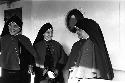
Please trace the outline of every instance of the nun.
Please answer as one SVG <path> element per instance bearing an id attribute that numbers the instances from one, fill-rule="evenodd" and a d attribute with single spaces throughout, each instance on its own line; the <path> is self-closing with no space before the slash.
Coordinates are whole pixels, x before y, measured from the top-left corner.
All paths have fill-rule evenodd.
<path id="1" fill-rule="evenodd" d="M 62 71 L 64 66 L 65 66 L 67 60 L 67 56 L 63 49 L 62 45 L 58 42 L 52 39 L 53 35 L 53 28 L 51 24 L 49 23 L 47 23 L 43 25 L 39 31 L 37 36 L 34 42 L 34 47 L 36 51 L 38 56 L 36 57 L 38 58 L 35 58 L 36 63 L 35 72 L 35 83 L 42 83 L 40 82 L 45 83 L 63 83 L 63 75 Z"/>
<path id="2" fill-rule="evenodd" d="M 66 18 L 66 24 L 69 31 L 73 33 L 78 35 L 79 41 L 75 42 L 72 47 L 71 52 L 69 56 L 69 58 L 64 71 L 65 83 L 71 83 L 72 80 L 72 83 L 76 83 L 82 79 L 99 79 L 112 80 L 114 76 L 112 65 L 110 59 L 106 46 L 102 32 L 99 25 L 94 20 L 86 18 L 84 18 L 83 14 L 77 9 L 73 9 L 69 11 Z"/>
<path id="3" fill-rule="evenodd" d="M 19 17 L 15 15 L 13 16 L 9 19 L 5 23 L 1 36 L 0 43 L 1 41 L 1 48 L 0 63 L 0 67 L 2 67 L 2 73 L 3 83 L 30 83 L 31 78 L 31 74 L 30 73 L 32 68 L 30 67 L 34 65 L 35 65 L 35 61 L 34 57 L 36 54 L 36 53 L 31 43 L 29 38 L 23 35 L 22 34 L 22 27 L 23 23 Z"/>

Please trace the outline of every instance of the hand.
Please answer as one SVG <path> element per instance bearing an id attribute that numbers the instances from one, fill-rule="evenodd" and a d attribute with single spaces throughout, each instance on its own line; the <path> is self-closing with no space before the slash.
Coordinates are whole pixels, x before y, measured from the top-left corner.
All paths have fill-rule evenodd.
<path id="1" fill-rule="evenodd" d="M 55 77 L 54 73 L 52 71 L 48 71 L 48 75 L 50 79 L 51 78 L 54 79 Z"/>
<path id="2" fill-rule="evenodd" d="M 32 65 L 29 65 L 29 68 L 28 73 L 31 74 L 31 72 L 34 76 L 33 67 Z"/>

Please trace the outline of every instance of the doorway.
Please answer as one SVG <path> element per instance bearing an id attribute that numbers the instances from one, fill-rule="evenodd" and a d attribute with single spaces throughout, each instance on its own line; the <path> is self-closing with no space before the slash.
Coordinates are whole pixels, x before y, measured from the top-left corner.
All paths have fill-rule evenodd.
<path id="1" fill-rule="evenodd" d="M 14 9 L 4 10 L 4 20 L 5 22 L 11 17 L 15 15 L 18 16 L 22 21 L 22 8 L 16 8 Z"/>

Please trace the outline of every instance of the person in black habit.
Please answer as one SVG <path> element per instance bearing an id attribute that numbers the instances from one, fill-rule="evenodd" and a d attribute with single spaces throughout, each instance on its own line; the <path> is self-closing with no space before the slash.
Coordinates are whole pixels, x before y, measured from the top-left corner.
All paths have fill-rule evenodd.
<path id="1" fill-rule="evenodd" d="M 35 83 L 63 83 L 63 75 L 62 71 L 64 66 L 65 66 L 67 60 L 67 56 L 63 49 L 63 48 L 60 43 L 54 40 L 52 40 L 53 34 L 53 28 L 51 24 L 49 23 L 47 23 L 43 25 L 39 31 L 37 36 L 35 40 L 33 45 L 36 50 L 38 56 L 39 57 L 35 58 L 36 62 L 36 66 L 34 72 L 35 70 Z"/>
<path id="2" fill-rule="evenodd" d="M 36 53 L 31 43 L 29 38 L 21 34 L 22 32 L 22 27 L 23 23 L 19 17 L 15 15 L 13 16 L 8 20 L 5 23 L 1 36 L 1 41 L 0 39 L 1 44 L 1 48 L 0 63 L 0 67 L 2 67 L 2 75 L 3 83 L 30 83 L 31 79 L 31 74 L 30 74 L 32 70 L 32 66 L 35 65 L 35 61 L 34 57 L 36 54 Z"/>
<path id="3" fill-rule="evenodd" d="M 109 55 L 106 47 L 103 35 L 101 30 L 99 26 L 94 20 L 86 18 L 84 18 L 83 14 L 77 9 L 73 9 L 69 11 L 66 18 L 66 23 L 67 27 L 70 32 L 75 33 L 78 35 L 79 41 L 78 41 L 74 43 L 70 53 L 69 58 L 64 70 L 65 83 L 67 83 L 69 79 L 69 83 L 74 79 L 78 80 L 77 81 L 77 82 L 81 80 L 79 79 L 100 79 L 111 80 L 115 77 L 114 76 L 112 65 L 110 61 Z"/>

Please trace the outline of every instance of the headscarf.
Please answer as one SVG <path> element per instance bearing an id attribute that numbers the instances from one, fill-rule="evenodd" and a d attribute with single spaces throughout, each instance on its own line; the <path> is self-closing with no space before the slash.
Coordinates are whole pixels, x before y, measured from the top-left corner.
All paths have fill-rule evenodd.
<path id="1" fill-rule="evenodd" d="M 75 33 L 76 29 L 75 31 L 75 28 L 71 28 L 69 25 L 69 21 L 72 15 L 74 15 L 77 20 L 80 20 L 84 18 L 83 14 L 77 9 L 73 9 L 69 11 L 67 15 L 65 21 L 66 19 L 66 25 L 67 27 L 70 31 Z"/>
<path id="2" fill-rule="evenodd" d="M 100 27 L 94 20 L 85 18 L 84 18 L 79 19 L 81 20 L 77 19 L 77 22 L 75 26 L 79 28 L 80 29 L 84 30 L 89 36 L 89 37 L 92 41 L 94 43 L 95 59 L 96 59 L 95 62 L 96 60 L 95 64 L 96 62 L 96 67 L 100 72 L 103 78 L 106 79 L 112 80 L 114 76 L 114 75 L 111 62 L 110 61 L 109 55 L 107 50 L 104 38 Z M 75 27 L 74 29 L 69 30 L 73 33 L 77 32 L 76 31 Z M 70 29 L 70 27 L 67 28 Z"/>
<path id="3" fill-rule="evenodd" d="M 53 31 L 53 28 L 51 24 L 49 23 L 47 23 L 43 25 L 39 31 L 35 40 L 34 43 L 35 44 L 39 42 L 44 40 L 44 36 L 43 35 L 47 30 L 51 28 Z"/>
<path id="4" fill-rule="evenodd" d="M 10 22 L 14 22 L 19 26 L 21 30 L 20 31 L 22 30 L 22 26 L 23 22 L 22 21 L 18 16 L 15 15 L 13 16 L 9 19 L 8 18 L 7 23 L 6 21 L 2 32 L 1 37 L 5 35 L 10 35 L 9 28 L 8 26 Z"/>

